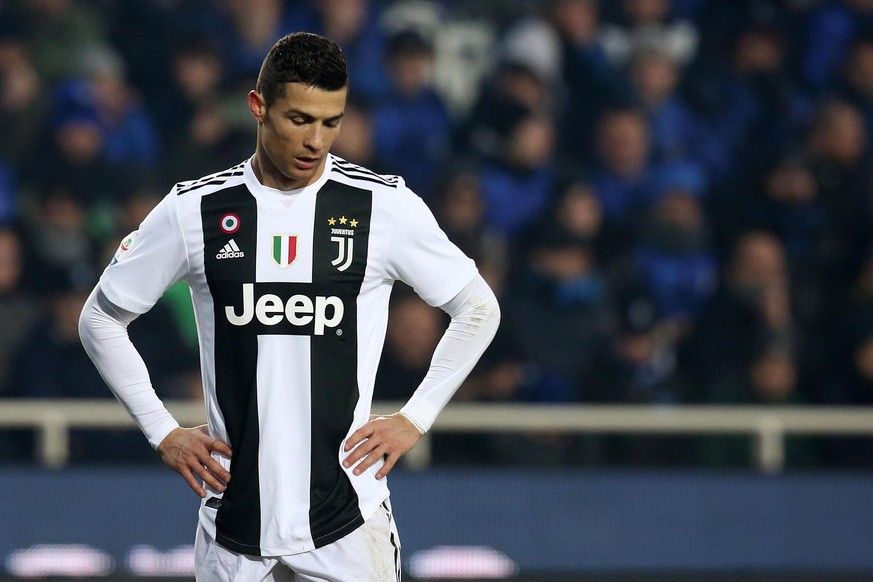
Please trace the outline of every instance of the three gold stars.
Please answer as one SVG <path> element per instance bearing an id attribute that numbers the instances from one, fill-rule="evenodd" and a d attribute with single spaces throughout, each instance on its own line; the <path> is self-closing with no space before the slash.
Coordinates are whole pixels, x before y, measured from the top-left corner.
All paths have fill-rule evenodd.
<path id="1" fill-rule="evenodd" d="M 333 227 L 338 221 L 342 226 L 347 224 L 353 228 L 357 227 L 360 222 L 355 219 L 349 219 L 344 216 L 342 216 L 337 219 L 331 216 L 328 220 L 328 224 Z"/>

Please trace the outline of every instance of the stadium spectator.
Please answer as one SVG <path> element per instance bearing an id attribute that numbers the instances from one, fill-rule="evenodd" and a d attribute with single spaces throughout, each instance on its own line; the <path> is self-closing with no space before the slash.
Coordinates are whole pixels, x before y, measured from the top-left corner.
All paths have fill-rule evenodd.
<path id="1" fill-rule="evenodd" d="M 76 279 L 90 280 L 96 273 L 96 261 L 100 251 L 98 243 L 89 232 L 89 206 L 82 200 L 83 196 L 74 191 L 64 181 L 46 185 L 36 200 L 33 209 L 25 219 L 23 229 L 23 247 L 28 267 L 24 274 L 24 286 L 32 292 L 43 293 L 57 283 L 59 269 L 73 274 Z"/>
<path id="2" fill-rule="evenodd" d="M 856 39 L 873 33 L 873 4 L 868 0 L 842 0 L 838 2 L 823 2 L 810 16 L 801 45 L 803 49 L 799 60 L 804 82 L 815 92 L 826 93 L 839 76 L 839 65 Z"/>
<path id="3" fill-rule="evenodd" d="M 8 28 L 0 24 L 0 126 L 3 130 L 0 134 L 0 158 L 5 158 L 18 172 L 33 154 L 43 130 L 48 102 L 44 87 L 31 58 L 23 31 L 14 25 L 7 22 Z M 6 17 L 0 10 L 0 20 Z"/>
<path id="4" fill-rule="evenodd" d="M 617 323 L 612 331 L 609 349 L 598 365 L 596 374 L 601 387 L 599 400 L 609 403 L 627 403 L 672 406 L 688 401 L 693 387 L 679 365 L 675 334 L 669 322 L 659 316 L 656 302 L 649 292 L 640 286 L 629 285 L 618 291 L 617 308 Z M 627 465 L 684 465 L 692 458 L 688 439 L 658 435 L 614 435 L 604 440 L 605 456 L 612 463 Z"/>
<path id="5" fill-rule="evenodd" d="M 776 236 L 765 231 L 751 231 L 741 235 L 736 241 L 728 263 L 723 271 L 718 287 L 708 301 L 698 319 L 693 333 L 683 344 L 688 360 L 684 362 L 697 385 L 701 397 L 724 377 L 731 374 L 747 372 L 761 348 L 774 345 L 796 346 L 798 331 L 792 311 L 792 288 L 783 245 Z"/>
<path id="6" fill-rule="evenodd" d="M 844 303 L 844 298 L 834 292 L 833 287 L 822 283 L 835 276 L 834 265 L 835 254 L 843 245 L 837 243 L 842 237 L 841 227 L 820 194 L 821 189 L 815 179 L 808 158 L 801 153 L 787 153 L 758 176 L 755 183 L 739 191 L 733 204 L 740 215 L 730 220 L 736 228 L 758 228 L 774 233 L 783 244 L 794 290 L 794 310 L 798 324 L 805 329 L 810 341 L 824 344 L 828 334 L 811 332 L 828 328 L 833 317 L 834 306 Z M 824 345 L 814 352 L 821 356 Z"/>
<path id="7" fill-rule="evenodd" d="M 548 88 L 539 74 L 524 63 L 507 60 L 497 62 L 495 71 L 483 79 L 478 96 L 464 120 L 456 129 L 456 148 L 463 153 L 470 153 L 478 159 L 492 161 L 502 158 L 510 147 L 511 134 L 520 119 L 530 115 L 546 114 L 553 116 L 555 112 Z"/>
<path id="8" fill-rule="evenodd" d="M 396 32 L 388 39 L 386 49 L 386 67 L 391 85 L 385 96 L 373 103 L 374 148 L 382 159 L 391 161 L 390 173 L 404 176 L 407 184 L 433 205 L 435 181 L 440 168 L 447 160 L 450 153 L 452 134 L 451 121 L 445 104 L 432 83 L 433 49 L 430 43 L 422 34 L 410 29 Z"/>
<path id="9" fill-rule="evenodd" d="M 538 218 L 546 209 L 555 188 L 557 177 L 554 149 L 555 131 L 554 118 L 545 114 L 528 114 L 517 119 L 509 131 L 506 149 L 498 158 L 484 162 L 479 171 L 479 178 L 485 202 L 485 215 L 487 224 L 500 233 L 510 238 L 518 234 L 525 226 Z"/>
<path id="10" fill-rule="evenodd" d="M 35 297 L 24 289 L 21 281 L 24 262 L 20 235 L 13 227 L 0 227 L 0 319 L 3 323 L 3 332 L 0 336 L 0 398 L 9 398 L 15 391 L 10 377 L 15 358 L 35 322 L 40 318 L 43 308 Z M 28 462 L 32 460 L 32 449 L 29 432 L 21 430 L 1 430 L 0 435 L 0 462 Z"/>
<path id="11" fill-rule="evenodd" d="M 563 89 L 562 68 L 563 70 L 561 40 L 553 25 L 545 18 L 533 13 L 513 20 L 503 34 L 498 48 L 500 62 L 507 64 L 513 64 L 522 68 L 535 75 L 546 91 L 543 101 L 554 105 L 561 101 Z M 527 106 L 536 106 L 529 102 Z"/>
<path id="12" fill-rule="evenodd" d="M 565 92 L 563 105 L 559 111 L 559 149 L 563 158 L 570 164 L 583 164 L 593 155 L 594 143 L 590 136 L 594 134 L 597 122 L 604 110 L 619 103 L 625 103 L 630 99 L 631 91 L 628 80 L 622 68 L 614 65 L 608 59 L 600 41 L 603 24 L 600 3 L 596 0 L 557 0 L 551 3 L 547 16 L 556 33 L 561 44 L 562 81 Z"/>
<path id="13" fill-rule="evenodd" d="M 20 174 L 22 182 L 22 196 L 32 200 L 38 197 L 40 192 L 55 186 L 69 191 L 83 204 L 94 205 L 110 203 L 116 197 L 119 185 L 124 183 L 124 174 L 120 169 L 109 164 L 104 155 L 105 139 L 99 116 L 90 104 L 80 102 L 76 96 L 70 96 L 71 100 L 51 114 L 48 120 L 48 130 L 44 140 L 40 145 L 42 154 L 27 161 Z"/>
<path id="14" fill-rule="evenodd" d="M 604 234 L 603 214 L 600 202 L 595 191 L 587 178 L 581 175 L 572 175 L 571 177 L 563 178 L 557 185 L 552 208 L 548 216 L 559 224 L 569 232 L 581 239 L 590 241 L 599 255 L 608 251 L 610 245 L 603 240 Z"/>
<path id="15" fill-rule="evenodd" d="M 183 133 L 194 116 L 199 106 L 215 102 L 223 88 L 227 75 L 217 42 L 209 36 L 195 36 L 176 41 L 167 60 L 171 63 L 168 82 L 160 96 L 151 100 L 149 104 L 155 124 L 161 134 L 164 143 L 171 144 L 178 139 L 178 134 Z"/>
<path id="16" fill-rule="evenodd" d="M 689 168 L 672 168 L 672 172 L 664 172 L 658 180 L 659 197 L 652 201 L 640 230 L 638 239 L 630 253 L 633 271 L 654 299 L 658 316 L 671 330 L 669 334 L 675 342 L 689 333 L 716 286 L 717 280 L 717 258 L 712 249 L 709 230 L 701 199 L 703 186 L 695 171 L 688 177 Z"/>
<path id="17" fill-rule="evenodd" d="M 22 286 L 22 274 L 24 267 L 24 258 L 21 239 L 17 231 L 10 227 L 0 227 L 0 319 L 3 323 L 3 332 L 0 336 L 0 395 L 5 396 L 10 392 L 9 373 L 15 355 L 21 342 L 40 312 L 40 306 L 31 293 L 27 293 Z"/>
<path id="18" fill-rule="evenodd" d="M 294 30 L 297 25 L 294 18 L 292 4 L 278 0 L 232 0 L 218 4 L 218 8 L 223 10 L 223 16 L 227 19 L 223 30 L 227 36 L 225 40 L 226 47 L 225 54 L 231 75 L 236 79 L 250 83 L 257 78 L 263 56 L 276 41 L 289 31 Z"/>
<path id="19" fill-rule="evenodd" d="M 829 215 L 829 252 L 826 276 L 831 290 L 846 289 L 864 258 L 873 232 L 873 203 L 869 196 L 873 183 L 873 173 L 870 168 L 870 137 L 864 131 L 863 117 L 856 107 L 845 101 L 837 99 L 827 99 L 819 102 L 812 125 L 804 145 L 809 156 L 810 165 L 820 198 Z"/>
<path id="20" fill-rule="evenodd" d="M 708 180 L 721 179 L 729 168 L 728 150 L 707 122 L 688 106 L 678 89 L 683 73 L 682 64 L 663 47 L 640 48 L 632 54 L 628 67 L 628 73 L 637 101 L 647 117 L 652 146 L 651 156 L 654 161 L 669 164 L 677 163 L 696 164 L 705 172 Z"/>
<path id="21" fill-rule="evenodd" d="M 605 219 L 601 200 L 590 177 L 584 172 L 567 168 L 557 179 L 554 192 L 550 199 L 550 203 L 536 222 L 544 227 L 551 225 L 556 225 L 580 240 L 587 241 L 597 257 L 602 268 L 606 271 L 613 272 L 620 266 L 633 240 L 627 231 L 623 231 Z"/>
<path id="22" fill-rule="evenodd" d="M 216 162 L 228 166 L 245 155 L 251 136 L 251 128 L 239 118 L 245 107 L 234 107 L 235 103 L 227 94 L 228 73 L 217 43 L 211 38 L 194 37 L 178 43 L 172 56 L 173 86 L 155 106 L 155 116 L 160 126 L 167 152 L 164 165 L 168 179 L 173 182 L 191 179 L 209 172 Z"/>
<path id="23" fill-rule="evenodd" d="M 811 101 L 795 84 L 791 76 L 791 61 L 785 33 L 777 24 L 750 22 L 740 27 L 730 40 L 728 56 L 720 61 L 721 66 L 700 73 L 694 84 L 709 85 L 701 108 L 711 113 L 709 118 L 718 138 L 728 153 L 734 176 L 749 175 L 759 171 L 790 144 L 795 142 L 812 115 Z"/>
<path id="24" fill-rule="evenodd" d="M 83 105 L 93 107 L 99 119 L 104 136 L 104 157 L 109 164 L 127 169 L 134 168 L 154 169 L 160 155 L 160 147 L 153 123 L 139 96 L 126 79 L 125 64 L 118 52 L 109 46 L 91 48 L 83 54 L 79 79 L 68 82 L 72 84 L 82 83 L 82 87 L 68 87 L 84 101 Z M 65 96 L 68 86 L 66 82 L 59 90 L 59 94 Z M 58 107 L 65 107 L 66 103 L 61 102 Z"/>
<path id="25" fill-rule="evenodd" d="M 554 221 L 546 220 L 530 226 L 512 246 L 514 255 L 518 261 L 501 301 L 506 307 L 502 325 L 505 345 L 510 346 L 523 362 L 528 362 L 559 380 L 551 384 L 550 393 L 530 394 L 525 399 L 532 401 L 581 401 L 593 399 L 599 390 L 594 372 L 602 349 L 608 344 L 609 325 L 612 315 L 607 281 L 589 241 L 574 235 Z"/>
<path id="26" fill-rule="evenodd" d="M 285 31 L 303 30 L 316 33 L 336 40 L 347 57 L 350 70 L 356 71 L 353 81 L 355 97 L 373 103 L 385 95 L 387 89 L 390 85 L 385 67 L 386 31 L 381 21 L 381 10 L 378 3 L 370 0 L 304 0 L 293 7 L 291 17 L 294 26 Z"/>
<path id="27" fill-rule="evenodd" d="M 861 37 L 855 40 L 850 47 L 847 56 L 841 63 L 839 81 L 834 83 L 834 92 L 853 105 L 863 114 L 865 126 L 865 133 L 869 136 L 873 130 L 873 77 L 873 34 L 873 30 L 870 36 Z"/>
<path id="28" fill-rule="evenodd" d="M 820 255 L 827 246 L 827 237 L 835 225 L 819 194 L 819 186 L 814 177 L 808 160 L 801 154 L 787 153 L 761 174 L 759 184 L 749 188 L 746 194 L 738 193 L 741 201 L 737 204 L 744 210 L 743 215 L 737 220 L 740 224 L 756 226 L 776 233 L 785 245 L 788 261 L 797 267 L 809 268 L 817 264 L 821 259 Z"/>
<path id="29" fill-rule="evenodd" d="M 719 376 L 707 389 L 704 399 L 707 404 L 760 405 L 795 405 L 810 402 L 800 355 L 788 345 L 776 342 L 756 346 L 753 357 L 744 365 L 736 367 Z M 735 436 L 717 436 L 701 439 L 699 446 L 699 462 L 706 465 L 749 467 L 752 460 L 748 439 Z M 810 436 L 788 438 L 786 444 L 786 462 L 794 467 L 810 467 L 821 462 L 821 447 Z"/>
<path id="30" fill-rule="evenodd" d="M 832 355 L 832 365 L 827 375 L 817 377 L 813 397 L 818 404 L 845 406 L 873 406 L 873 255 L 869 255 L 851 287 L 849 299 L 836 317 L 827 334 L 832 350 L 827 353 Z M 873 443 L 869 438 L 847 438 L 830 439 L 825 443 L 828 465 L 842 467 L 866 467 L 873 459 Z"/>
<path id="31" fill-rule="evenodd" d="M 605 221 L 610 227 L 630 233 L 634 232 L 641 213 L 655 195 L 657 166 L 651 159 L 651 139 L 645 114 L 640 109 L 628 108 L 616 108 L 604 112 L 598 122 L 596 138 L 596 159 L 591 170 L 592 182 L 601 203 Z"/>
<path id="32" fill-rule="evenodd" d="M 87 51 L 96 46 L 105 46 L 108 39 L 106 24 L 97 7 L 91 3 L 72 0 L 25 0 L 24 2 L 14 3 L 5 17 L 12 17 L 21 22 L 28 41 L 29 52 L 38 74 L 49 90 L 59 83 L 78 74 L 82 59 Z"/>
<path id="33" fill-rule="evenodd" d="M 667 52 L 670 58 L 682 63 L 687 63 L 693 59 L 697 50 L 699 33 L 693 22 L 686 19 L 674 12 L 674 0 L 623 0 L 619 3 L 620 9 L 619 17 L 612 23 L 604 27 L 601 42 L 608 58 L 618 66 L 625 66 L 637 50 L 658 47 Z"/>
<path id="34" fill-rule="evenodd" d="M 385 173 L 390 173 L 383 163 L 376 146 L 375 139 L 375 122 L 371 106 L 362 100 L 350 98 L 343 117 L 343 128 L 334 145 L 334 151 L 340 157 L 356 164 L 364 164 Z"/>
<path id="35" fill-rule="evenodd" d="M 504 288 L 507 271 L 509 267 L 508 244 L 507 238 L 487 224 L 485 214 L 485 203 L 479 177 L 474 169 L 461 167 L 452 171 L 440 181 L 435 213 L 436 217 L 447 234 L 465 253 L 476 261 L 480 272 L 494 292 L 499 296 Z"/>
<path id="36" fill-rule="evenodd" d="M 600 399 L 605 402 L 640 403 L 673 405 L 687 400 L 689 387 L 684 383 L 678 366 L 675 339 L 670 332 L 665 332 L 664 319 L 658 314 L 659 308 L 656 301 L 647 290 L 639 286 L 629 286 L 619 292 L 617 323 L 608 355 L 600 365 L 597 373 L 602 387 Z"/>

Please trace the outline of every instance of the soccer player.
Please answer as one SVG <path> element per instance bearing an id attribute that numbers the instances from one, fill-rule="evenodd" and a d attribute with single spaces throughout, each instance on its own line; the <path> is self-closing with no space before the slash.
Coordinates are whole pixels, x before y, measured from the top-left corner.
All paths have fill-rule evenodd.
<path id="1" fill-rule="evenodd" d="M 400 579 L 399 542 L 391 511 L 385 476 L 428 429 L 489 344 L 499 323 L 498 302 L 470 259 L 446 238 L 423 201 L 406 187 L 403 178 L 378 174 L 328 153 L 340 129 L 349 86 L 344 55 L 334 42 L 314 34 L 294 33 L 279 40 L 267 55 L 247 104 L 259 127 L 254 156 L 229 170 L 175 185 L 135 232 L 125 237 L 87 302 L 80 319 L 80 336 L 101 375 L 166 462 L 202 497 L 195 546 L 197 580 L 391 581 Z M 149 310 L 170 285 L 182 279 L 190 286 L 198 323 L 207 426 L 180 428 L 154 392 L 144 363 L 127 336 L 126 325 Z M 452 317 L 426 376 L 397 414 L 370 417 L 374 380 L 386 329 L 392 282 L 405 281 L 429 304 L 440 307 Z"/>

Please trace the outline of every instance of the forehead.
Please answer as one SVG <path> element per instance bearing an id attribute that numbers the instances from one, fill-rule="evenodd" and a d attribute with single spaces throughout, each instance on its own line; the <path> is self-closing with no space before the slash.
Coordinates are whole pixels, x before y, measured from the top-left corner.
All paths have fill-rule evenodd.
<path id="1" fill-rule="evenodd" d="M 334 91 L 328 91 L 313 86 L 300 83 L 286 83 L 283 88 L 284 90 L 270 107 L 281 112 L 299 112 L 319 118 L 329 118 L 341 115 L 344 110 L 348 93 L 347 87 Z"/>

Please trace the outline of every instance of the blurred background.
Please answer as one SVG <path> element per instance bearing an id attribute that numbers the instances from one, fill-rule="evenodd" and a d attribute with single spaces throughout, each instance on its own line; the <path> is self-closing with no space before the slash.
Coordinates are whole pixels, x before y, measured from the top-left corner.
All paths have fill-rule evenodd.
<path id="1" fill-rule="evenodd" d="M 495 341 L 425 443 L 391 477 L 407 572 L 411 579 L 508 578 L 530 580 L 873 580 L 873 295 L 873 0 L 0 0 L 0 500 L 0 571 L 9 577 L 190 578 L 197 501 L 179 477 L 167 471 L 112 397 L 79 344 L 76 327 L 81 306 L 118 244 L 175 184 L 238 164 L 253 153 L 256 126 L 245 105 L 264 56 L 278 37 L 299 29 L 336 39 L 350 60 L 351 94 L 335 154 L 383 173 L 400 174 L 431 208 L 450 237 L 474 259 L 500 299 L 504 321 Z M 129 329 L 161 397 L 196 419 L 201 396 L 196 334 L 188 289 L 177 286 Z M 375 392 L 379 402 L 404 401 L 422 378 L 447 319 L 398 284 Z"/>

